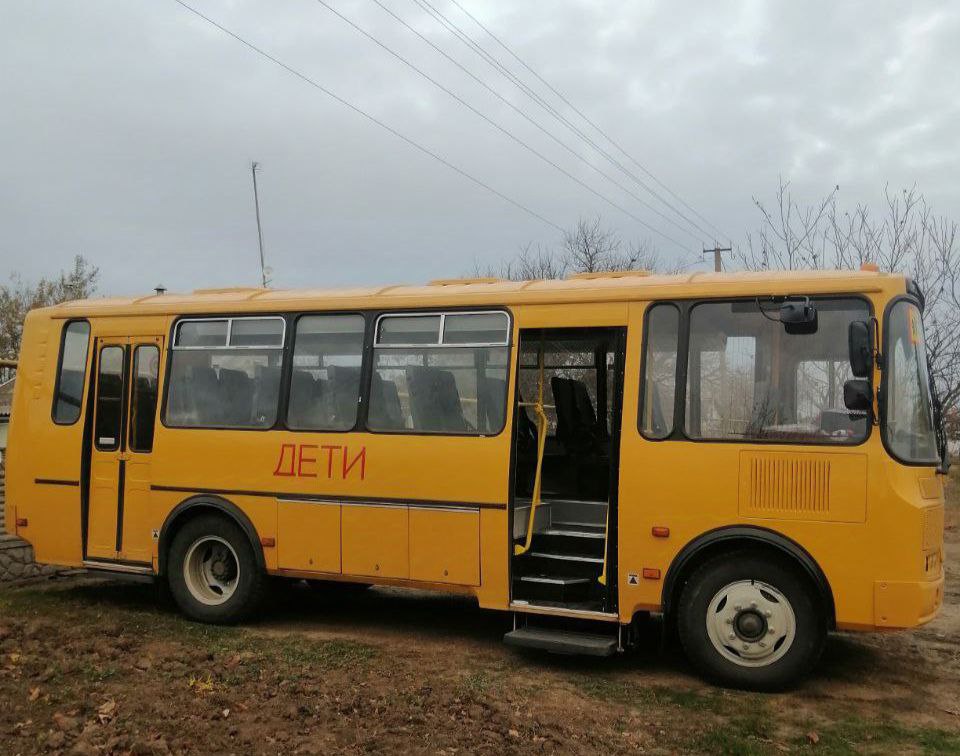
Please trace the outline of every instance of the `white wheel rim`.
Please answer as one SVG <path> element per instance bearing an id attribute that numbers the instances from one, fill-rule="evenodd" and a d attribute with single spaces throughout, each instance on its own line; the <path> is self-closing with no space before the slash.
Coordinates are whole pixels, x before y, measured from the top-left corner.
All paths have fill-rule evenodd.
<path id="1" fill-rule="evenodd" d="M 240 565 L 235 551 L 227 541 L 217 536 L 203 536 L 195 541 L 188 550 L 183 565 L 183 572 L 186 585 L 192 596 L 198 601 L 209 606 L 221 605 L 230 599 L 236 590 L 240 576 Z"/>
<path id="2" fill-rule="evenodd" d="M 790 602 L 780 591 L 768 584 L 757 581 L 743 580 L 728 584 L 715 594 L 708 606 L 706 620 L 707 634 L 715 649 L 726 659 L 739 666 L 750 667 L 763 667 L 775 663 L 787 653 L 796 637 L 796 617 Z"/>

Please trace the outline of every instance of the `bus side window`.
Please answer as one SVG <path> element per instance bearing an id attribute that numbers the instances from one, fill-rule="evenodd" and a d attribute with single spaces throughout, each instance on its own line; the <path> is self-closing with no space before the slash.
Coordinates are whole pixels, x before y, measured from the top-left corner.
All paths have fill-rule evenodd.
<path id="1" fill-rule="evenodd" d="M 287 427 L 297 430 L 344 431 L 352 429 L 356 423 L 360 393 L 361 371 L 365 324 L 363 315 L 309 315 L 300 317 L 297 322 L 293 350 L 293 368 L 287 414 Z"/>
<path id="2" fill-rule="evenodd" d="M 150 452 L 152 448 L 158 393 L 159 361 L 159 349 L 152 345 L 138 345 L 134 351 L 132 376 L 133 384 L 131 391 L 130 431 L 129 445 L 133 452 Z"/>
<path id="3" fill-rule="evenodd" d="M 646 317 L 644 364 L 640 416 L 640 428 L 643 435 L 648 438 L 658 440 L 670 437 L 674 428 L 674 416 L 679 327 L 679 309 L 673 304 L 655 304 L 649 308 Z"/>
<path id="4" fill-rule="evenodd" d="M 285 320 L 277 316 L 248 317 L 180 320 L 175 330 L 169 374 L 165 422 L 172 427 L 223 428 L 270 428 L 276 423 L 284 349 Z"/>
<path id="5" fill-rule="evenodd" d="M 509 319 L 504 312 L 405 315 L 389 315 L 381 318 L 376 337 L 368 422 L 370 430 L 469 435 L 495 435 L 504 427 L 509 347 Z"/>
<path id="6" fill-rule="evenodd" d="M 75 423 L 80 416 L 85 378 L 86 363 L 90 332 L 90 324 L 85 321 L 74 321 L 67 324 L 64 330 L 53 410 L 54 423 L 67 425 Z"/>

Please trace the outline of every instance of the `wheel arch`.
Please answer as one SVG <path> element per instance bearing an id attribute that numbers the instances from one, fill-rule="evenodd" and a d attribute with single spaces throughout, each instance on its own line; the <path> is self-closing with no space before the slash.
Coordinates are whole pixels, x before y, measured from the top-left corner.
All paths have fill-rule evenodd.
<path id="1" fill-rule="evenodd" d="M 166 575 L 169 547 L 176 533 L 189 521 L 204 514 L 219 514 L 235 522 L 245 533 L 251 545 L 257 565 L 262 570 L 266 570 L 265 558 L 256 529 L 247 515 L 238 507 L 228 500 L 218 495 L 205 494 L 190 497 L 179 504 L 169 513 L 160 530 L 158 546 L 158 575 Z"/>
<path id="2" fill-rule="evenodd" d="M 799 568 L 814 586 L 824 609 L 829 628 L 835 628 L 835 603 L 832 589 L 825 574 L 816 561 L 801 545 L 779 532 L 757 526 L 727 526 L 706 532 L 686 544 L 672 561 L 665 577 L 662 596 L 663 615 L 672 623 L 680 592 L 686 579 L 700 564 L 720 553 L 747 548 L 767 551 L 782 556 Z"/>

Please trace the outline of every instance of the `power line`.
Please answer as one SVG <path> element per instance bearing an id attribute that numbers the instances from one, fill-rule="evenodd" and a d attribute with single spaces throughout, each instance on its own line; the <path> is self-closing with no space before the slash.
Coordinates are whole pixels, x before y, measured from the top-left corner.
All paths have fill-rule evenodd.
<path id="1" fill-rule="evenodd" d="M 424 146 L 390 126 L 386 123 L 330 90 L 306 75 L 286 64 L 188 4 L 182 0 L 172 0 L 183 8 L 243 45 L 252 51 L 308 84 L 354 112 L 387 131 L 422 153 L 437 161 L 478 186 L 488 191 L 517 208 L 563 233 L 563 227 L 486 183 Z"/>
<path id="2" fill-rule="evenodd" d="M 714 224 L 685 201 L 630 154 L 604 130 L 578 108 L 561 92 L 552 85 L 488 28 L 472 14 L 457 0 L 450 0 L 453 4 L 491 38 L 587 123 L 591 126 L 612 145 L 650 178 L 679 202 L 717 232 L 730 239 L 729 235 L 724 233 Z"/>
<path id="3" fill-rule="evenodd" d="M 508 99 L 412 26 L 379 0 L 372 1 L 405 28 L 412 33 L 519 115 L 587 166 L 630 196 L 640 204 L 656 214 L 682 232 L 696 239 L 700 238 L 649 203 L 607 173 L 593 164 L 586 158 L 559 138 L 552 132 Z"/>
<path id="4" fill-rule="evenodd" d="M 648 184 L 557 110 L 538 93 L 524 82 L 498 59 L 487 51 L 459 26 L 426 0 L 412 0 L 422 9 L 455 36 L 489 65 L 514 84 L 520 91 L 533 100 L 636 183 L 689 224 L 708 237 L 713 235 Z M 706 223 L 718 231 L 709 220 L 705 219 L 631 156 L 627 153 L 604 132 L 570 104 L 570 107 L 603 135 L 609 142 L 668 192 L 673 195 Z"/>
<path id="5" fill-rule="evenodd" d="M 315 1 L 345 22 L 352 28 L 439 89 L 510 139 L 597 197 L 654 233 L 682 248 L 686 248 L 684 244 L 655 227 L 571 173 L 503 126 L 498 123 L 475 107 L 369 32 L 364 29 L 323 0 Z"/>

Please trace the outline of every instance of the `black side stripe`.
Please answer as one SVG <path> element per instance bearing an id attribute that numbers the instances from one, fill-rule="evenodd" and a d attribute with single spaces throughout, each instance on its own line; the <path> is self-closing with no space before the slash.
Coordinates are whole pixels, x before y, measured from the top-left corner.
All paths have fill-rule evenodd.
<path id="1" fill-rule="evenodd" d="M 462 508 L 468 507 L 481 509 L 506 510 L 506 503 L 457 501 L 423 500 L 404 498 L 362 497 L 337 495 L 304 494 L 287 492 L 219 489 L 151 484 L 151 490 L 197 494 L 204 494 L 265 497 L 294 501 L 326 503 L 332 502 L 381 504 L 404 504 L 417 507 Z"/>
<path id="2" fill-rule="evenodd" d="M 79 480 L 52 479 L 44 478 L 36 478 L 34 483 L 40 485 L 48 485 L 71 486 L 78 487 L 80 484 Z"/>
<path id="3" fill-rule="evenodd" d="M 122 552 L 123 526 L 124 510 L 125 476 L 125 460 L 121 459 L 118 463 L 118 490 L 117 513 L 116 538 L 116 550 L 118 553 Z"/>

